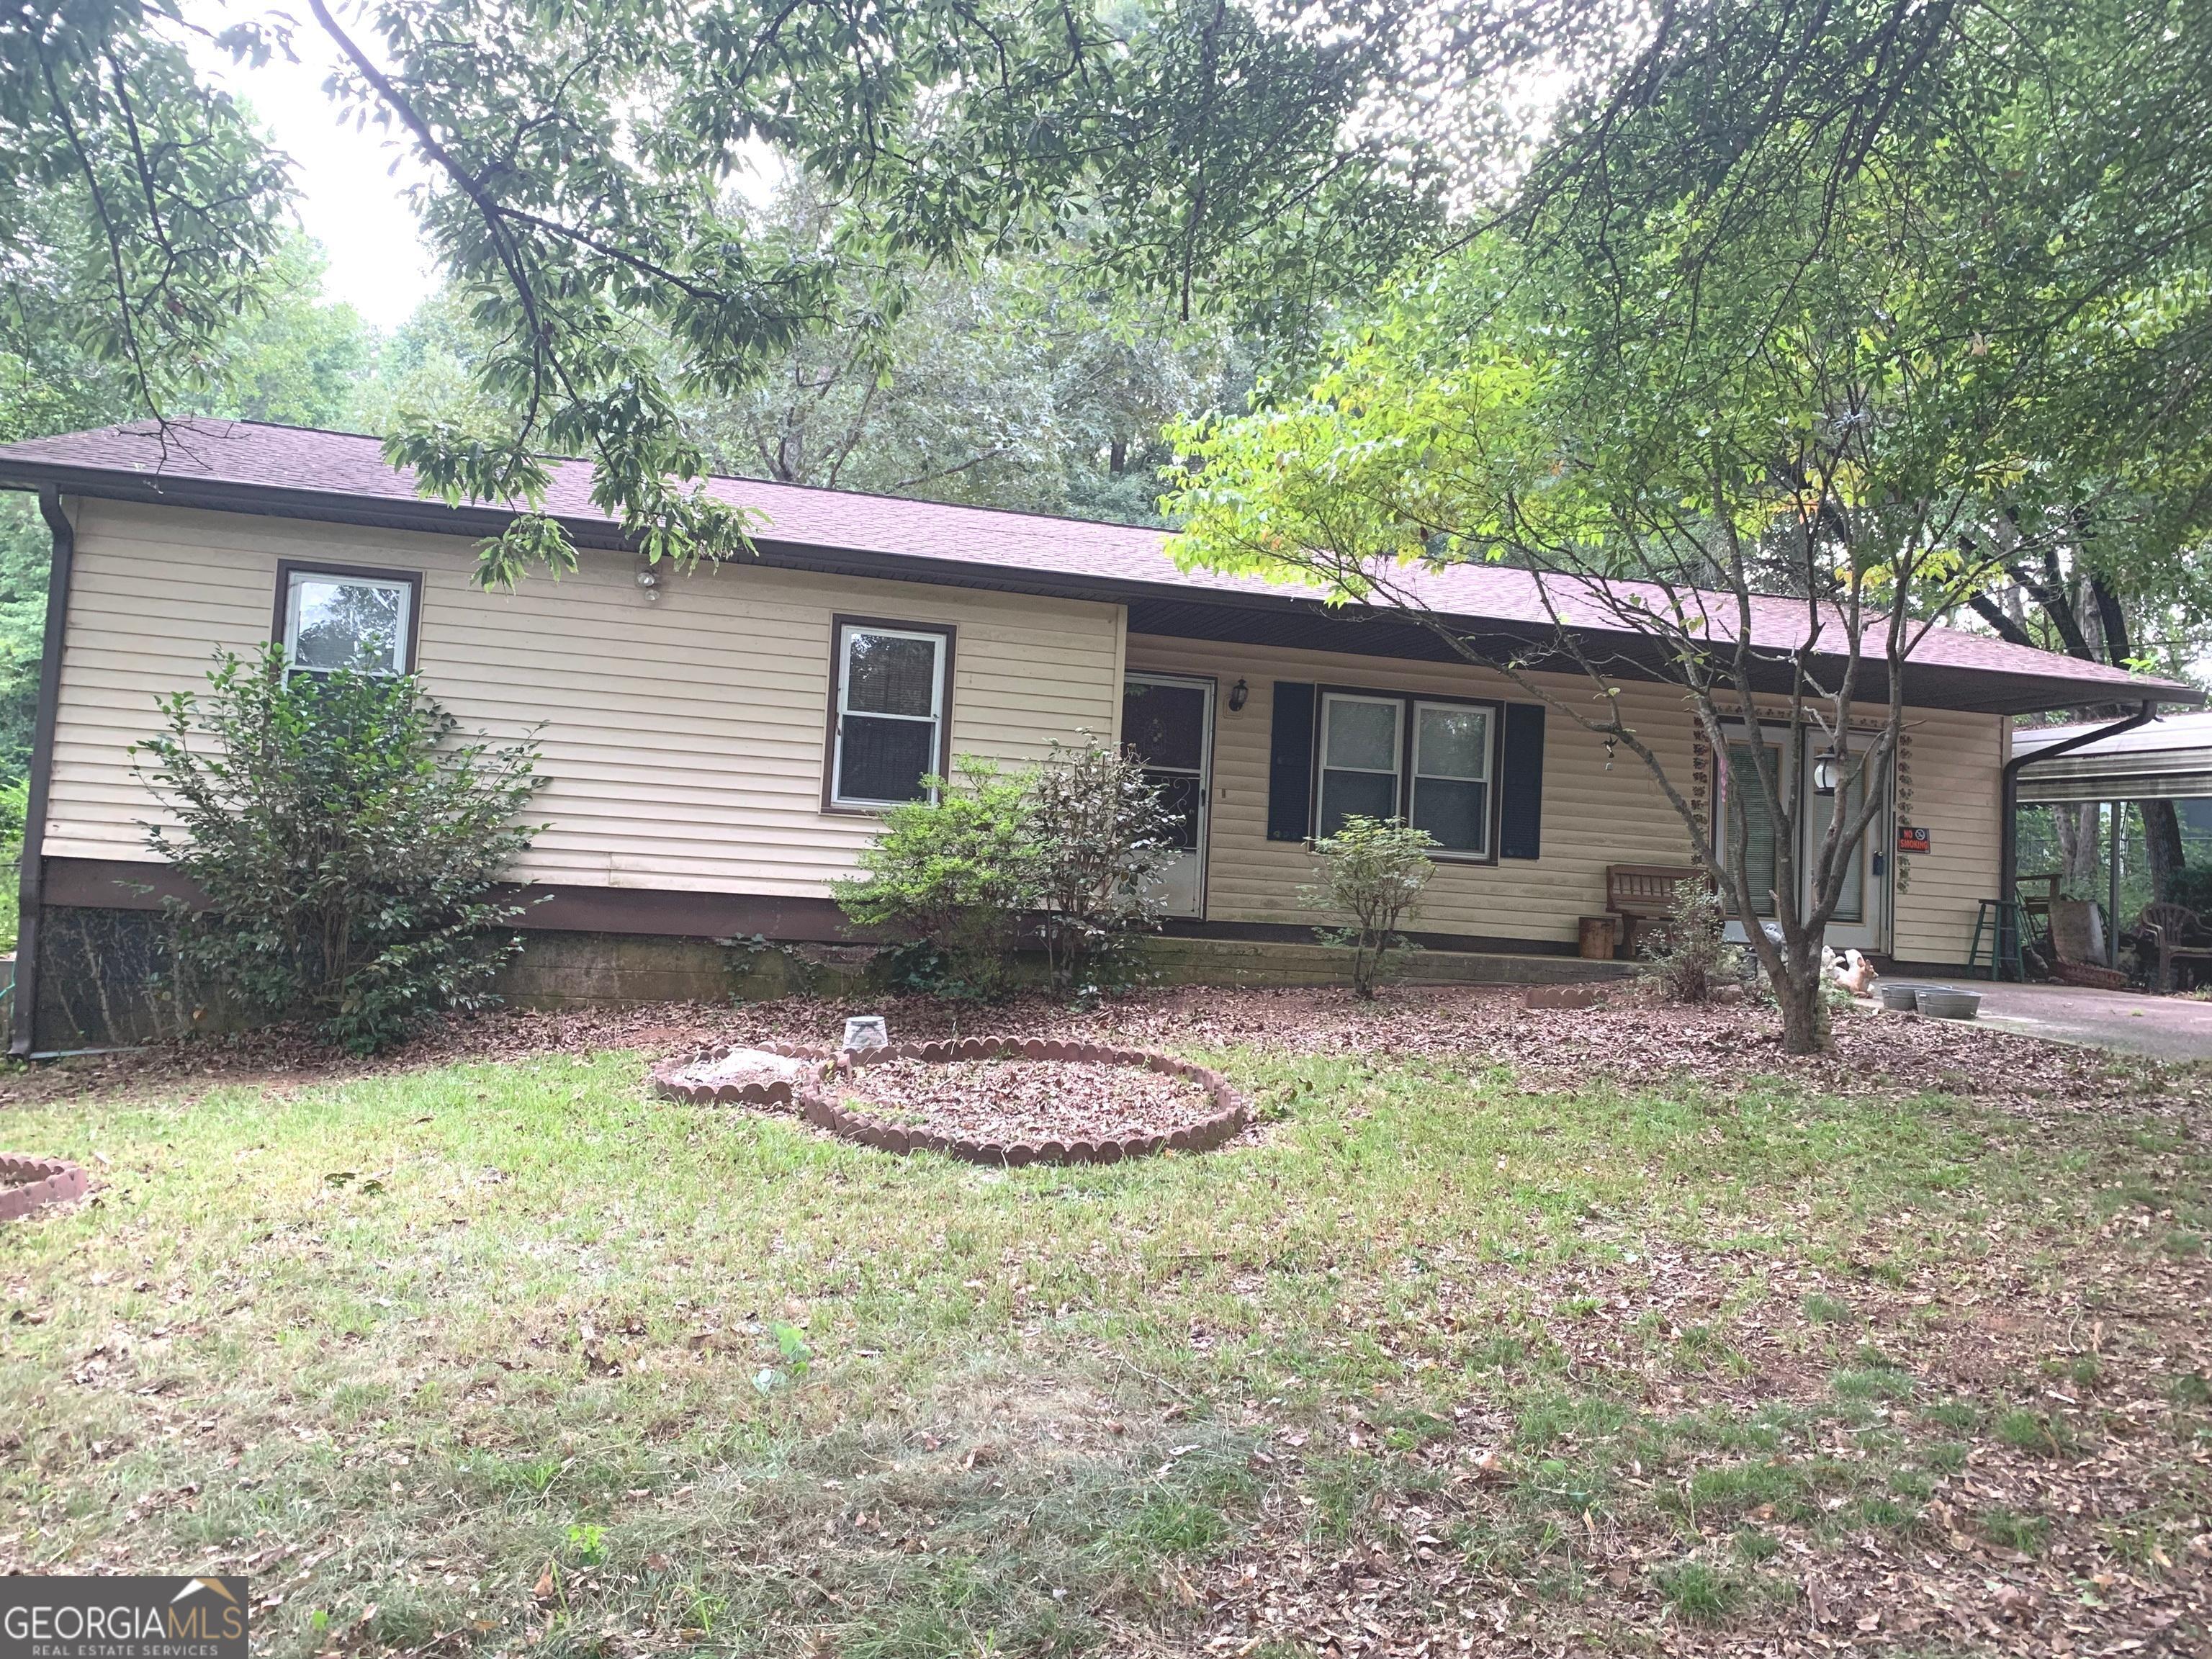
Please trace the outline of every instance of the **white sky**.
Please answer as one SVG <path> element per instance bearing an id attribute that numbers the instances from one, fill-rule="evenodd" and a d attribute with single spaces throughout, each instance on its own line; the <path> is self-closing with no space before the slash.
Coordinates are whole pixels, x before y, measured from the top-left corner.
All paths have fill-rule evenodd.
<path id="1" fill-rule="evenodd" d="M 203 74 L 247 103 L 294 162 L 300 222 L 322 246 L 330 259 L 324 286 L 329 297 L 349 302 L 370 325 L 388 331 L 404 321 L 437 284 L 437 273 L 401 191 L 422 174 L 404 160 L 395 176 L 390 169 L 399 151 L 381 132 L 339 125 L 337 106 L 321 90 L 337 52 L 301 7 L 295 38 L 297 64 L 275 59 L 257 70 L 200 41 L 191 52 Z M 215 0 L 199 0 L 185 9 L 191 21 L 212 31 L 257 14 L 250 6 L 224 7 Z"/>

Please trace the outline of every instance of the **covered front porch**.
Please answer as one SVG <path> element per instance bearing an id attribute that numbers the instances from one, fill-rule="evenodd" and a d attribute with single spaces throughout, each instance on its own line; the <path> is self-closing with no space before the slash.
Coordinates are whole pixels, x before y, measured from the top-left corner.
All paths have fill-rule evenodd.
<path id="1" fill-rule="evenodd" d="M 1691 868 L 1697 854 L 1682 817 L 1641 758 L 1587 730 L 1506 673 L 1450 656 L 1432 639 L 1345 617 L 1280 643 L 1205 636 L 1194 607 L 1176 617 L 1187 632 L 1142 634 L 1143 608 L 1133 606 L 1125 655 L 1121 738 L 1144 759 L 1179 811 L 1186 847 L 1170 886 L 1170 931 L 1279 951 L 1310 943 L 1316 914 L 1301 901 L 1316 872 L 1310 842 L 1353 811 L 1405 818 L 1437 837 L 1437 868 L 1413 931 L 1431 948 L 1526 960 L 1575 957 L 1586 919 L 1608 914 L 1608 871 L 1633 865 Z M 1894 770 L 1874 783 L 1893 806 L 1863 846 L 1832 941 L 1882 957 L 1944 967 L 1966 962 L 1979 902 L 1996 890 L 2004 719 L 1992 711 L 1916 707 Z M 1631 720 L 1711 835 L 1736 755 L 1717 763 L 1697 733 L 1680 691 L 1656 680 L 1625 682 L 1619 694 Z M 1813 799 L 1805 763 L 1784 768 L 1807 793 L 1796 833 L 1815 834 L 1827 804 Z M 1588 683 L 1548 675 L 1536 684 L 1561 700 L 1591 693 Z M 1774 726 L 1736 735 L 1731 749 L 1782 741 Z"/>

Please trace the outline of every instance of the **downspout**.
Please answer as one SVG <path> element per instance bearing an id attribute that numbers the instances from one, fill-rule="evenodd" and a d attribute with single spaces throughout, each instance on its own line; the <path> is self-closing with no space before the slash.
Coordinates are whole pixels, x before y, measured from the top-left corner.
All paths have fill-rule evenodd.
<path id="1" fill-rule="evenodd" d="M 2016 755 L 2006 763 L 2002 773 L 1999 898 L 2009 902 L 2015 896 L 2018 871 L 2017 819 L 2019 774 L 2029 765 L 2039 763 L 2146 725 L 2154 719 L 2160 704 L 2147 698 L 2134 715 L 2025 755 Z M 2014 942 L 2007 936 L 2015 913 L 2008 907 L 1999 912 L 2000 956 Z M 2118 917 L 2109 918 L 2109 931 L 2117 938 Z"/>
<path id="2" fill-rule="evenodd" d="M 60 678 L 75 545 L 75 532 L 55 486 L 47 485 L 39 491 L 40 509 L 52 533 L 52 546 L 38 702 L 27 780 L 24 833 L 20 866 L 20 911 L 9 1053 L 18 1059 L 32 1053 L 38 988 L 39 947 L 43 902 L 44 848 Z"/>

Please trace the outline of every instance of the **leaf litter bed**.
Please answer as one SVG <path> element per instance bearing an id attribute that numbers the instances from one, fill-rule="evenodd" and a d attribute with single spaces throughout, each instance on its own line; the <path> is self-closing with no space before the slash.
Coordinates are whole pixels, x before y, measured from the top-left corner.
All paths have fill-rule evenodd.
<path id="1" fill-rule="evenodd" d="M 904 1058 L 858 1067 L 836 1090 L 841 1100 L 878 1116 L 952 1137 L 1012 1143 L 1128 1141 L 1194 1129 L 1215 1113 L 1208 1091 L 1199 1080 L 1123 1065 L 1005 1058 L 943 1061 Z"/>

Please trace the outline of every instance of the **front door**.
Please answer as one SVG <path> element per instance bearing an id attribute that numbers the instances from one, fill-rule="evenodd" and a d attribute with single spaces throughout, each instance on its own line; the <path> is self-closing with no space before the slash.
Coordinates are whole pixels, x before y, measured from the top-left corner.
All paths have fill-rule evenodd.
<path id="1" fill-rule="evenodd" d="M 1825 933 L 1826 943 L 1832 949 L 1874 951 L 1884 949 L 1888 869 L 1893 859 L 1894 832 L 1889 815 L 1876 810 L 1845 872 L 1836 912 Z M 1852 816 L 1860 810 L 1870 785 L 1879 799 L 1885 792 L 1859 759 L 1838 763 L 1838 786 L 1834 795 L 1820 796 L 1813 787 L 1815 758 L 1828 748 L 1828 739 L 1808 732 L 1799 775 L 1803 793 L 1800 811 L 1807 851 L 1801 860 L 1802 905 L 1812 902 L 1814 854 L 1838 806 Z M 1847 747 L 1863 752 L 1868 740 L 1854 737 Z M 1853 776 L 1854 763 L 1862 769 Z"/>
<path id="2" fill-rule="evenodd" d="M 1741 789 L 1749 806 L 1747 852 L 1750 884 L 1755 893 L 1769 893 L 1778 874 L 1778 827 L 1766 813 L 1754 768 L 1761 749 L 1768 765 L 1778 769 L 1782 789 L 1795 793 L 1800 906 L 1809 906 L 1813 884 L 1812 856 L 1839 802 L 1856 811 L 1869 785 L 1880 788 L 1881 781 L 1861 775 L 1832 796 L 1820 796 L 1814 788 L 1814 761 L 1828 744 L 1819 732 L 1805 732 L 1803 750 L 1791 765 L 1784 732 L 1764 728 L 1755 740 L 1741 728 L 1732 736 L 1716 826 L 1716 847 L 1725 853 L 1729 791 Z M 1845 877 L 1835 915 L 1826 930 L 1825 941 L 1832 949 L 1885 950 L 1893 832 L 1889 815 L 1878 811 L 1870 822 Z M 1729 937 L 1741 939 L 1741 927 L 1731 921 Z M 1853 738 L 1852 748 L 1863 748 L 1865 738 Z M 1761 906 L 1761 915 L 1771 915 L 1771 904 Z"/>
<path id="3" fill-rule="evenodd" d="M 1164 915 L 1196 919 L 1203 915 L 1214 690 L 1212 680 L 1135 674 L 1126 677 L 1121 726 L 1123 746 L 1143 766 L 1147 780 L 1158 787 L 1174 821 L 1175 856 L 1164 872 L 1160 882 Z"/>

